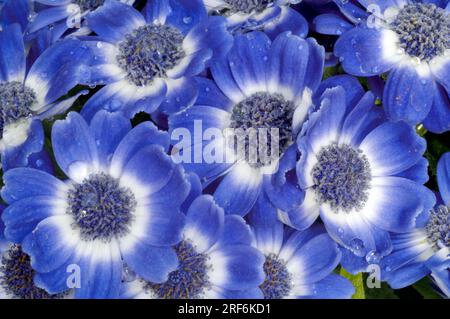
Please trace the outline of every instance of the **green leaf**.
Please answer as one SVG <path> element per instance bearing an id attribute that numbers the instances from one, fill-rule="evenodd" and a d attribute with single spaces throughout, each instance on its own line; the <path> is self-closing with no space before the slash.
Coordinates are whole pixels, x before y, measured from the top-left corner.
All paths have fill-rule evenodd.
<path id="1" fill-rule="evenodd" d="M 355 292 L 353 296 L 352 295 L 352 299 L 366 299 L 365 293 L 364 282 L 363 276 L 361 272 L 355 275 L 348 273 L 344 268 L 340 268 L 340 275 L 350 280 L 355 288 Z"/>

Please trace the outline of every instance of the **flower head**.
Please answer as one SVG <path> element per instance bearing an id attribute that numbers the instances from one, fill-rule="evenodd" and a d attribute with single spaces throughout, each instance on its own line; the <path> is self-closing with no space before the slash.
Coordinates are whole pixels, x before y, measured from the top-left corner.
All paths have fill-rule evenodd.
<path id="1" fill-rule="evenodd" d="M 142 14 L 132 7 L 114 0 L 107 0 L 104 5 L 90 14 L 87 18 L 89 25 L 100 37 L 87 37 L 87 43 L 95 53 L 96 61 L 92 67 L 91 85 L 107 84 L 94 95 L 83 108 L 82 113 L 86 118 L 91 118 L 99 108 L 119 112 L 131 118 L 140 111 L 151 113 L 157 111 L 168 114 L 179 110 L 192 104 L 197 95 L 196 87 L 191 78 L 203 71 L 211 59 L 225 54 L 233 42 L 225 27 L 225 21 L 220 17 L 208 17 L 202 4 L 196 5 L 182 1 L 149 1 Z M 119 13 L 122 17 L 119 21 L 115 18 Z"/>
<path id="2" fill-rule="evenodd" d="M 188 194 L 189 184 L 180 168 L 173 163 L 166 153 L 168 145 L 167 135 L 159 131 L 151 123 L 144 123 L 132 129 L 129 120 L 118 114 L 110 114 L 102 110 L 92 120 L 90 126 L 76 113 L 69 113 L 67 119 L 55 123 L 52 132 L 52 139 L 56 159 L 60 167 L 70 179 L 62 181 L 44 172 L 29 168 L 11 169 L 4 175 L 5 185 L 2 191 L 3 198 L 9 205 L 5 210 L 2 217 L 5 224 L 5 235 L 7 239 L 21 244 L 23 251 L 30 256 L 32 266 L 36 271 L 35 281 L 52 295 L 67 290 L 69 272 L 65 269 L 79 269 L 81 283 L 68 288 L 75 288 L 75 296 L 79 298 L 104 298 L 118 296 L 123 272 L 122 258 L 129 268 L 147 280 L 160 283 L 165 281 L 178 264 L 176 252 L 170 247 L 181 240 L 181 233 L 184 223 L 184 216 L 179 212 L 180 206 Z"/>
<path id="3" fill-rule="evenodd" d="M 426 162 L 422 157 L 425 147 L 425 141 L 417 135 L 413 128 L 404 123 L 395 123 L 387 122 L 380 110 L 374 103 L 374 96 L 369 92 L 354 100 L 353 92 L 345 91 L 341 87 L 328 89 L 322 95 L 320 109 L 310 117 L 304 136 L 300 136 L 297 141 L 301 155 L 297 168 L 297 175 L 300 186 L 305 192 L 303 203 L 295 210 L 281 213 L 282 220 L 292 226 L 301 229 L 307 227 L 320 215 L 328 231 L 333 238 L 357 257 L 364 258 L 369 262 L 389 254 L 392 248 L 389 232 L 402 233 L 414 229 L 417 217 L 425 211 L 431 209 L 435 201 L 433 193 L 422 185 L 427 179 Z"/>
<path id="4" fill-rule="evenodd" d="M 237 216 L 224 216 L 223 209 L 218 206 L 210 195 L 201 195 L 192 202 L 186 214 L 186 223 L 183 233 L 183 240 L 174 247 L 179 261 L 178 267 L 168 275 L 168 280 L 160 284 L 139 278 L 125 284 L 123 291 L 123 298 L 146 298 L 183 299 L 216 298 L 261 298 L 261 292 L 258 287 L 263 281 L 263 257 L 255 248 L 251 247 L 251 234 L 250 229 L 243 219 Z"/>

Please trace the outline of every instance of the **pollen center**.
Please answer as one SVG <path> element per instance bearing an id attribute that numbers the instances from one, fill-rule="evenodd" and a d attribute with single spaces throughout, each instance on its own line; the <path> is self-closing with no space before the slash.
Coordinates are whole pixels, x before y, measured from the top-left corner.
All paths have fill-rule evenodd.
<path id="1" fill-rule="evenodd" d="M 146 25 L 136 29 L 127 35 L 123 41 L 119 45 L 119 53 L 116 58 L 121 68 L 126 71 L 128 80 L 138 86 L 144 86 L 149 84 L 156 78 L 167 78 L 167 72 L 177 66 L 181 60 L 185 57 L 185 53 L 182 47 L 184 37 L 178 29 L 167 25 Z"/>
<path id="2" fill-rule="evenodd" d="M 265 299 L 280 299 L 289 295 L 292 287 L 291 276 L 286 267 L 285 263 L 276 256 L 271 254 L 267 256 L 263 267 L 266 276 L 264 281 L 260 288 L 262 291 Z"/>
<path id="3" fill-rule="evenodd" d="M 32 105 L 36 102 L 36 96 L 33 90 L 23 85 L 22 83 L 14 81 L 15 82 L 6 82 L 0 83 L 0 132 L 3 136 L 3 131 L 6 126 L 24 118 L 30 117 L 32 113 L 30 109 Z"/>
<path id="4" fill-rule="evenodd" d="M 81 12 L 90 11 L 97 9 L 99 7 L 104 4 L 105 0 L 74 0 L 74 3 L 80 6 Z"/>
<path id="5" fill-rule="evenodd" d="M 177 269 L 169 274 L 168 280 L 166 282 L 159 284 L 148 282 L 145 285 L 145 289 L 150 291 L 155 294 L 157 298 L 168 299 L 196 299 L 202 296 L 205 289 L 209 287 L 209 282 L 207 273 L 210 268 L 207 255 L 198 253 L 188 241 L 181 241 L 175 248 L 179 261 L 179 265 Z"/>
<path id="6" fill-rule="evenodd" d="M 450 208 L 447 206 L 441 205 L 431 211 L 430 216 L 428 223 L 426 227 L 426 231 L 428 236 L 429 242 L 437 247 L 438 249 L 444 247 L 442 246 L 450 247 Z"/>
<path id="7" fill-rule="evenodd" d="M 443 54 L 445 50 L 450 49 L 450 18 L 449 13 L 433 4 L 416 3 L 407 5 L 401 9 L 392 24 L 394 31 L 399 35 L 401 48 L 403 48 L 408 55 L 419 58 L 420 60 L 429 61 L 435 57 Z"/>
<path id="8" fill-rule="evenodd" d="M 236 130 L 235 138 L 232 142 L 234 148 L 236 139 L 241 141 L 249 164 L 254 167 L 260 167 L 265 165 L 270 160 L 271 156 L 278 156 L 284 152 L 292 142 L 292 121 L 294 110 L 294 104 L 290 101 L 285 100 L 281 94 L 269 94 L 264 92 L 260 92 L 252 95 L 234 106 L 232 110 L 230 127 Z M 255 158 L 251 158 L 253 153 Z"/>
<path id="9" fill-rule="evenodd" d="M 0 273 L 0 285 L 5 291 L 9 295 L 17 299 L 54 299 L 61 298 L 63 294 L 51 295 L 41 288 L 35 286 L 34 279 L 35 272 L 31 266 L 29 256 L 24 253 L 19 245 L 12 245 L 10 249 L 4 253 L 1 258 Z"/>
<path id="10" fill-rule="evenodd" d="M 317 157 L 317 162 L 312 170 L 312 176 L 314 184 L 313 188 L 320 202 L 328 203 L 334 210 L 341 210 L 348 212 L 354 209 L 361 210 L 368 198 L 368 193 L 370 186 L 371 177 L 370 166 L 366 156 L 359 150 L 357 150 L 347 145 L 332 144 L 321 149 Z"/>
<path id="11" fill-rule="evenodd" d="M 234 12 L 239 12 L 248 14 L 254 11 L 259 13 L 260 12 L 264 11 L 268 6 L 274 2 L 274 0 L 225 0 L 226 3 L 231 7 L 231 11 Z"/>
<path id="12" fill-rule="evenodd" d="M 120 237 L 126 235 L 129 231 L 129 226 L 133 219 L 133 213 L 137 204 L 134 195 L 130 189 L 120 186 L 118 180 L 104 173 L 90 175 L 82 183 L 74 185 L 68 194 L 68 200 L 69 204 L 68 213 L 74 217 L 74 226 L 80 230 L 83 239 L 88 241 L 98 239 L 108 241 L 115 237 Z"/>

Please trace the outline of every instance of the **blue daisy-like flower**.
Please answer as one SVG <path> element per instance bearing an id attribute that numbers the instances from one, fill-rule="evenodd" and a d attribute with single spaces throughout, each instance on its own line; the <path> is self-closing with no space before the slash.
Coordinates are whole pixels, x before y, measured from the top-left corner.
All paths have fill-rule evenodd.
<path id="1" fill-rule="evenodd" d="M 73 39 L 59 42 L 47 50 L 28 68 L 26 61 L 27 54 L 20 25 L 15 23 L 3 28 L 0 32 L 0 103 L 1 107 L 0 124 L 2 159 L 3 169 L 6 170 L 12 167 L 25 166 L 29 164 L 30 155 L 41 152 L 44 141 L 43 129 L 40 121 L 66 111 L 84 91 L 80 92 L 72 97 L 60 99 L 65 95 L 75 86 L 88 80 L 89 76 L 89 69 L 86 65 L 92 57 L 89 49 L 78 40 Z"/>
<path id="2" fill-rule="evenodd" d="M 5 209 L 2 218 L 5 224 L 5 238 L 21 245 L 22 250 L 30 256 L 32 267 L 36 270 L 35 283 L 51 294 L 57 294 L 67 290 L 72 269 L 79 277 L 79 283 L 74 278 L 75 298 L 105 298 L 118 297 L 122 278 L 123 262 L 141 277 L 156 283 L 166 282 L 169 273 L 178 267 L 176 251 L 171 247 L 180 241 L 185 217 L 179 210 L 189 191 L 189 184 L 181 168 L 173 163 L 167 153 L 169 143 L 167 134 L 159 131 L 149 122 L 143 123 L 132 129 L 129 120 L 120 115 L 101 111 L 92 120 L 89 126 L 78 113 L 70 112 L 66 119 L 55 122 L 52 131 L 52 143 L 56 160 L 60 168 L 70 178 L 63 181 L 47 173 L 32 168 L 18 168 L 7 171 L 3 177 L 5 185 L 2 190 L 2 199 L 10 205 Z"/>
<path id="3" fill-rule="evenodd" d="M 393 250 L 391 254 L 383 259 L 381 263 L 383 279 L 387 280 L 391 286 L 395 289 L 403 288 L 412 284 L 426 275 L 431 275 L 444 294 L 450 297 L 450 192 L 450 153 L 445 153 L 438 162 L 437 171 L 437 178 L 441 197 L 438 203 L 431 211 L 424 213 L 422 217 L 418 220 L 418 227 L 410 232 L 402 234 L 393 234 L 392 238 Z"/>
<path id="4" fill-rule="evenodd" d="M 295 137 L 305 120 L 312 105 L 312 95 L 319 85 L 322 75 L 324 59 L 324 49 L 313 39 L 304 39 L 287 32 L 280 35 L 272 42 L 263 32 L 252 32 L 235 37 L 235 45 L 226 58 L 217 61 L 210 67 L 213 79 L 197 78 L 199 94 L 195 105 L 169 117 L 169 128 L 173 137 L 177 129 L 187 129 L 193 137 L 197 133 L 196 122 L 201 122 L 203 132 L 211 128 L 222 130 L 231 129 L 240 130 L 244 133 L 260 129 L 274 129 L 278 131 L 279 151 L 280 159 L 264 161 L 260 155 L 254 160 L 245 154 L 240 154 L 233 147 L 225 133 L 199 146 L 195 138 L 187 143 L 181 142 L 183 164 L 187 170 L 195 172 L 206 186 L 220 177 L 223 177 L 214 194 L 214 198 L 227 214 L 237 214 L 243 216 L 252 208 L 262 190 L 264 180 L 269 179 L 278 169 L 282 181 L 288 166 L 295 167 L 296 155 Z M 226 160 L 220 158 L 215 161 L 207 162 L 203 159 L 197 160 L 197 152 L 201 156 L 214 148 L 221 154 L 230 154 L 230 158 Z M 271 135 L 266 139 L 267 149 L 271 147 Z M 249 142 L 245 145 L 246 151 L 254 146 Z"/>
<path id="5" fill-rule="evenodd" d="M 240 216 L 225 216 L 223 209 L 218 206 L 210 195 L 201 195 L 192 202 L 186 214 L 186 223 L 183 233 L 183 240 L 174 247 L 179 261 L 179 267 L 170 273 L 166 282 L 156 283 L 140 279 L 125 283 L 122 292 L 122 298 L 162 298 L 166 299 L 233 298 L 259 298 L 263 295 L 258 287 L 264 280 L 263 266 L 264 258 L 255 248 L 251 247 L 252 239 L 250 228 Z"/>
<path id="6" fill-rule="evenodd" d="M 350 298 L 354 292 L 354 286 L 346 279 L 332 272 L 341 260 L 341 252 L 336 242 L 332 240 L 321 225 L 315 225 L 304 231 L 297 231 L 284 226 L 277 218 L 277 210 L 266 198 L 260 197 L 252 212 L 247 216 L 253 233 L 253 244 L 265 257 L 264 266 L 265 278 L 260 287 L 264 299 L 299 298 L 330 298 L 335 299 Z"/>
<path id="7" fill-rule="evenodd" d="M 86 118 L 91 118 L 96 111 L 101 108 L 120 112 L 129 117 L 141 111 L 152 113 L 159 107 L 159 112 L 170 113 L 192 104 L 198 94 L 191 77 L 203 72 L 208 62 L 214 56 L 222 56 L 232 44 L 232 37 L 226 31 L 224 18 L 218 17 L 208 17 L 204 6 L 196 1 L 177 0 L 149 1 L 143 15 L 130 6 L 111 0 L 107 0 L 103 6 L 90 14 L 87 19 L 90 26 L 100 37 L 92 37 L 88 43 L 95 52 L 96 60 L 93 66 L 93 76 L 91 80 L 92 84 L 106 84 L 106 86 L 96 93 L 84 106 L 82 113 Z M 118 15 L 122 16 L 120 20 L 115 19 Z"/>
<path id="8" fill-rule="evenodd" d="M 447 1 L 387 1 L 358 1 L 374 14 L 370 16 L 352 15 L 348 9 L 341 12 L 357 21 L 356 27 L 351 27 L 347 21 L 333 15 L 323 16 L 316 19 L 316 24 L 321 31 L 327 33 L 342 34 L 336 42 L 334 53 L 340 60 L 345 71 L 354 75 L 368 77 L 382 74 L 389 72 L 383 95 L 383 102 L 386 113 L 391 121 L 405 121 L 412 125 L 423 122 L 428 130 L 435 132 L 442 132 L 450 129 L 450 108 L 448 75 L 450 63 L 450 16 Z M 351 12 L 360 12 L 360 8 Z"/>
<path id="9" fill-rule="evenodd" d="M 87 15 L 104 4 L 105 0 L 33 0 L 35 7 L 39 8 L 36 13 L 32 14 L 29 18 L 30 21 L 28 25 L 27 32 L 31 34 L 41 30 L 44 28 L 51 28 L 53 41 L 55 41 L 65 34 L 69 29 L 76 29 L 76 31 L 71 33 L 71 35 L 87 35 L 91 33 L 91 30 L 87 24 L 85 19 Z M 117 0 L 125 4 L 132 5 L 135 1 L 133 0 Z"/>
<path id="10" fill-rule="evenodd" d="M 290 31 L 294 34 L 303 37 L 307 35 L 308 31 L 308 24 L 305 18 L 297 11 L 289 6 L 301 2 L 301 0 L 202 0 L 210 14 L 218 14 L 226 17 L 228 28 L 234 33 L 241 33 L 258 30 L 263 31 L 273 39 L 279 34 L 286 31 Z"/>
<path id="11" fill-rule="evenodd" d="M 297 164 L 297 175 L 300 187 L 306 191 L 302 205 L 295 210 L 287 212 L 280 212 L 280 218 L 287 224 L 300 229 L 308 227 L 320 215 L 330 236 L 356 256 L 366 258 L 367 262 L 372 263 L 390 253 L 392 248 L 389 232 L 400 233 L 411 231 L 415 226 L 417 217 L 425 211 L 429 211 L 435 203 L 435 198 L 432 192 L 422 185 L 427 179 L 427 162 L 422 156 L 426 147 L 425 140 L 417 135 L 414 129 L 404 122 L 394 123 L 386 121 L 381 109 L 375 105 L 374 95 L 370 92 L 365 93 L 362 98 L 354 99 L 354 93 L 341 87 L 326 89 L 322 96 L 320 109 L 310 117 L 305 134 L 299 137 L 297 142 L 301 156 Z"/>

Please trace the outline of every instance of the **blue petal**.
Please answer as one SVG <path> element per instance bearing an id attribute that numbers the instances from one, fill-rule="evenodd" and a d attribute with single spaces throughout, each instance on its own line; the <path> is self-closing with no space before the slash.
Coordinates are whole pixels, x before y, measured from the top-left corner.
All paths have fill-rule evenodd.
<path id="1" fill-rule="evenodd" d="M 3 212 L 2 217 L 5 227 L 5 237 L 12 242 L 21 243 L 24 238 L 35 229 L 38 223 L 56 213 L 54 205 L 55 198 L 51 196 L 33 196 L 15 202 L 7 207 Z"/>
<path id="2" fill-rule="evenodd" d="M 31 264 L 34 269 L 39 272 L 49 272 L 55 270 L 68 260 L 73 253 L 76 246 L 76 240 L 69 241 L 65 240 L 68 234 L 64 233 L 70 228 L 70 217 L 68 216 L 60 215 L 47 218 L 40 222 L 33 232 L 26 237 L 25 238 L 22 243 L 22 250 L 29 255 L 31 260 Z"/>
<path id="3" fill-rule="evenodd" d="M 75 289 L 75 299 L 93 299 L 118 298 L 122 277 L 123 264 L 117 244 L 114 244 L 109 247 L 109 251 L 105 251 L 103 247 L 101 249 L 97 248 L 87 255 L 82 257 L 79 261 L 80 273 L 80 287 Z M 102 256 L 100 259 L 98 255 Z"/>
<path id="4" fill-rule="evenodd" d="M 101 37 L 106 40 L 114 43 L 122 40 L 125 36 L 127 34 L 146 23 L 144 17 L 135 9 L 131 6 L 114 0 L 106 0 L 104 4 L 86 17 L 89 26 Z M 120 19 L 117 19 L 117 15 L 120 15 Z"/>
<path id="5" fill-rule="evenodd" d="M 313 22 L 315 27 L 315 31 L 322 34 L 333 35 L 340 35 L 349 30 L 354 26 L 346 20 L 346 19 L 339 15 L 332 13 L 326 13 L 320 15 L 315 18 Z"/>
<path id="6" fill-rule="evenodd" d="M 164 113 L 167 114 L 175 113 L 184 109 L 194 104 L 196 100 L 198 95 L 198 91 L 196 83 L 193 79 L 188 77 L 184 77 L 180 79 L 167 81 L 167 92 L 165 100 L 161 104 L 159 110 Z"/>
<path id="7" fill-rule="evenodd" d="M 442 133 L 450 130 L 450 108 L 448 107 L 450 104 L 450 100 L 449 96 L 442 86 L 438 85 L 435 85 L 433 95 L 433 104 L 430 111 L 424 121 L 424 124 L 427 129 L 428 130 L 434 133 Z"/>
<path id="8" fill-rule="evenodd" d="M 207 18 L 207 13 L 204 5 L 201 0 L 171 0 L 170 3 L 171 10 L 171 14 L 167 18 L 166 23 L 170 24 L 176 27 L 185 34 L 194 26 Z"/>
<path id="9" fill-rule="evenodd" d="M 359 27 L 356 27 L 343 34 L 337 41 L 334 48 L 334 54 L 341 59 L 340 60 L 345 71 L 352 75 L 361 76 L 371 76 L 384 73 L 390 70 L 393 66 L 393 62 L 387 61 L 383 58 L 381 51 L 379 48 L 382 44 L 381 39 L 381 32 L 375 28 L 371 29 Z"/>
<path id="10" fill-rule="evenodd" d="M 224 208 L 226 214 L 237 214 L 243 216 L 245 216 L 253 206 L 259 196 L 262 184 L 262 180 L 259 171 L 253 169 L 246 165 L 236 164 L 233 168 L 224 178 L 214 193 L 214 198 L 218 204 L 220 206 Z M 233 193 L 229 191 L 233 189 Z"/>
<path id="11" fill-rule="evenodd" d="M 186 36 L 185 41 L 194 45 L 197 50 L 212 50 L 213 56 L 215 58 L 220 58 L 225 56 L 231 48 L 233 44 L 233 37 L 227 30 L 226 18 L 218 16 L 212 16 L 193 27 Z"/>
<path id="12" fill-rule="evenodd" d="M 296 250 L 295 249 L 294 254 L 287 262 L 287 267 L 289 271 L 293 273 L 294 277 L 299 281 L 299 284 L 304 284 L 313 283 L 321 280 L 331 273 L 338 264 L 341 258 L 341 254 L 335 242 L 326 234 L 321 234 L 309 240 Z M 283 251 L 279 257 L 283 258 Z"/>
<path id="13" fill-rule="evenodd" d="M 194 173 L 185 173 L 187 179 L 190 185 L 190 189 L 188 197 L 186 198 L 181 207 L 181 211 L 186 213 L 188 210 L 190 206 L 195 199 L 202 194 L 202 190 L 203 190 L 199 177 Z"/>
<path id="14" fill-rule="evenodd" d="M 216 61 L 211 65 L 211 70 L 212 76 L 215 82 L 219 88 L 225 95 L 228 98 L 232 101 L 237 102 L 242 100 L 245 95 L 236 82 L 233 77 L 230 66 L 227 59 L 220 59 Z"/>
<path id="15" fill-rule="evenodd" d="M 250 227 L 246 224 L 245 220 L 241 217 L 236 215 L 226 215 L 224 221 L 223 231 L 222 231 L 214 249 L 221 246 L 238 245 L 250 245 L 252 241 L 252 235 Z"/>
<path id="16" fill-rule="evenodd" d="M 96 142 L 99 157 L 99 161 L 107 166 L 110 164 L 113 155 L 117 147 L 124 137 L 132 128 L 129 120 L 117 113 L 110 113 L 106 111 L 99 111 L 92 120 L 90 124 L 90 130 L 92 135 Z"/>
<path id="17" fill-rule="evenodd" d="M 88 167 L 98 165 L 98 157 L 97 148 L 93 137 L 90 133 L 89 127 L 83 118 L 78 113 L 70 112 L 65 120 L 59 120 L 54 123 L 52 130 L 52 143 L 56 160 L 60 168 L 64 171 L 66 175 L 76 180 L 79 179 L 74 165 L 82 164 Z"/>
<path id="18" fill-rule="evenodd" d="M 383 1 L 377 0 L 358 0 L 358 2 L 367 8 L 371 5 L 377 5 L 379 9 L 380 7 L 381 13 L 384 13 L 385 10 L 390 7 L 399 7 L 399 1 L 401 4 L 401 1 L 395 0 L 381 0 Z"/>
<path id="19" fill-rule="evenodd" d="M 390 120 L 395 121 L 404 121 L 412 125 L 414 125 L 425 119 L 431 108 L 433 101 L 433 94 L 429 94 L 433 91 L 434 84 L 431 78 L 423 78 L 419 76 L 414 68 L 406 67 L 397 67 L 389 75 L 384 92 L 383 101 L 386 113 Z"/>
<path id="20" fill-rule="evenodd" d="M 393 232 L 405 232 L 411 230 L 415 227 L 415 218 L 424 211 L 430 210 L 435 205 L 435 196 L 429 189 L 415 182 L 399 177 L 383 177 L 381 178 L 373 178 L 371 192 L 376 195 L 369 194 L 369 201 L 366 205 L 366 210 L 363 211 L 365 216 L 377 226 L 385 230 Z"/>
<path id="21" fill-rule="evenodd" d="M 4 27 L 15 23 L 19 23 L 22 29 L 24 31 L 28 23 L 28 19 L 31 9 L 29 0 L 5 0 L 1 7 L 0 14 L 0 24 Z"/>
<path id="22" fill-rule="evenodd" d="M 111 112 L 119 112 L 131 119 L 138 113 L 142 111 L 149 113 L 151 113 L 155 111 L 165 98 L 167 90 L 167 86 L 164 81 L 155 81 L 147 87 L 138 87 L 131 84 L 126 80 L 122 80 L 111 84 L 107 85 L 94 94 L 83 107 L 81 114 L 88 120 L 92 118 L 95 113 L 101 109 L 104 109 Z"/>
<path id="23" fill-rule="evenodd" d="M 171 177 L 175 170 L 174 164 L 169 156 L 163 150 L 162 146 L 156 145 L 149 145 L 137 152 L 127 163 L 122 174 L 127 178 L 131 178 L 139 182 L 150 191 L 156 192 L 166 185 Z"/>
<path id="24" fill-rule="evenodd" d="M 172 10 L 168 0 L 163 0 L 159 1 L 148 1 L 145 7 L 143 12 L 146 20 L 149 23 L 153 23 L 157 20 L 160 24 L 164 24 L 168 15 L 172 12 Z"/>
<path id="25" fill-rule="evenodd" d="M 43 273 L 36 272 L 34 279 L 35 285 L 41 288 L 46 290 L 49 294 L 57 294 L 62 293 L 68 290 L 67 280 L 73 273 L 68 271 L 72 265 L 77 265 L 79 260 L 75 260 L 73 256 L 64 263 L 59 267 L 51 272 Z"/>
<path id="26" fill-rule="evenodd" d="M 361 272 L 365 272 L 367 270 L 368 264 L 366 260 L 365 256 L 358 256 L 354 254 L 354 252 L 349 249 L 342 247 L 341 248 L 342 257 L 341 260 L 341 266 L 348 272 L 352 274 L 357 274 Z"/>
<path id="27" fill-rule="evenodd" d="M 367 92 L 348 115 L 345 120 L 342 131 L 342 136 L 345 141 L 351 145 L 358 147 L 365 137 L 378 126 L 385 121 L 384 114 L 381 109 L 375 106 L 375 97 L 371 92 Z"/>
<path id="28" fill-rule="evenodd" d="M 448 205 L 450 204 L 450 153 L 446 153 L 441 156 L 441 157 L 438 162 L 437 167 L 437 178 L 440 194 L 445 204 Z"/>
<path id="29" fill-rule="evenodd" d="M 286 31 L 290 31 L 295 35 L 302 37 L 306 36 L 308 32 L 308 24 L 306 20 L 299 12 L 294 9 L 287 6 L 282 6 L 280 15 L 271 23 L 267 23 L 265 26 L 264 31 L 271 39 L 275 39 L 278 35 Z"/>
<path id="30" fill-rule="evenodd" d="M 122 250 L 122 253 L 124 260 L 129 267 L 141 277 L 148 281 L 155 283 L 161 283 L 166 281 L 170 272 L 174 271 L 178 265 L 177 255 L 173 249 L 169 247 L 162 247 L 150 246 L 140 242 L 136 242 L 133 248 Z"/>
<path id="31" fill-rule="evenodd" d="M 285 32 L 277 37 L 273 42 L 270 53 L 268 71 L 267 77 L 269 85 L 274 82 L 278 89 L 288 89 L 293 96 L 301 96 L 305 88 L 308 87 L 312 90 L 316 89 L 321 79 L 323 70 L 324 60 L 324 49 L 317 44 L 314 40 L 310 39 L 305 40 L 299 37 L 293 35 L 289 32 Z"/>
<path id="32" fill-rule="evenodd" d="M 68 91 L 78 84 L 87 82 L 90 76 L 89 69 L 85 64 L 91 60 L 92 56 L 89 48 L 83 45 L 81 41 L 73 39 L 59 41 L 46 50 L 33 64 L 27 76 L 25 84 L 43 95 L 47 104 L 51 103 L 68 93 Z"/>
<path id="33" fill-rule="evenodd" d="M 25 76 L 25 50 L 20 25 L 16 24 L 12 24 L 12 25 L 4 27 L 4 29 L 0 31 L 0 43 L 2 44 L 0 48 L 0 80 L 5 81 L 17 81 L 22 82 Z"/>
<path id="34" fill-rule="evenodd" d="M 375 253 L 381 257 L 387 255 L 392 249 L 390 237 L 388 232 L 376 226 L 367 218 L 356 213 L 352 214 L 338 213 L 329 210 L 325 210 L 322 206 L 321 211 L 321 217 L 331 237 L 359 257 L 365 256 L 369 253 Z"/>
<path id="35" fill-rule="evenodd" d="M 265 89 L 266 85 L 266 71 L 270 45 L 271 41 L 263 32 L 252 32 L 244 35 L 240 35 L 235 38 L 234 47 L 228 55 L 228 59 L 234 79 L 243 92 L 250 90 L 254 87 Z"/>
<path id="36" fill-rule="evenodd" d="M 355 291 L 353 284 L 347 279 L 336 274 L 331 274 L 326 277 L 313 285 L 315 293 L 310 296 L 303 296 L 302 298 L 327 299 L 347 299 L 351 298 Z"/>
<path id="37" fill-rule="evenodd" d="M 4 173 L 3 180 L 4 185 L 1 191 L 2 199 L 9 204 L 11 204 L 19 200 L 26 198 L 31 198 L 37 196 L 57 196 L 61 189 L 64 189 L 65 185 L 61 181 L 49 174 L 40 170 L 29 168 L 15 168 Z"/>
<path id="38" fill-rule="evenodd" d="M 343 87 L 346 95 L 347 113 L 351 111 L 354 107 L 361 99 L 365 93 L 365 91 L 358 79 L 352 76 L 346 75 L 337 75 L 328 78 L 322 82 L 317 90 L 316 90 L 314 99 L 318 100 L 327 89 L 339 86 Z M 316 102 L 317 105 L 321 103 Z"/>
<path id="39" fill-rule="evenodd" d="M 328 143 L 336 141 L 341 131 L 346 111 L 346 97 L 344 89 L 341 87 L 336 87 L 331 89 L 326 90 L 322 97 L 320 110 L 315 113 L 314 116 L 310 116 L 307 137 L 314 151 L 317 152 L 322 147 L 321 143 Z"/>
<path id="40" fill-rule="evenodd" d="M 36 32 L 40 29 L 48 26 L 54 23 L 67 18 L 70 14 L 69 10 L 68 10 L 67 6 L 58 6 L 56 7 L 52 7 L 38 12 L 37 14 L 29 24 L 27 28 L 27 32 L 32 33 Z"/>
<path id="41" fill-rule="evenodd" d="M 394 123 L 386 122 L 376 128 L 366 136 L 361 143 L 360 148 L 368 158 L 373 176 L 383 176 L 396 174 L 409 168 L 419 161 L 426 149 L 426 141 L 416 134 L 415 130 L 405 123 Z"/>
<path id="42" fill-rule="evenodd" d="M 399 269 L 393 272 L 392 273 L 388 280 L 389 285 L 394 289 L 399 289 L 404 288 L 413 284 L 429 274 L 430 270 L 423 265 L 423 263 L 415 263 Z"/>
<path id="43" fill-rule="evenodd" d="M 39 120 L 33 120 L 30 126 L 27 138 L 23 144 L 13 147 L 6 147 L 2 153 L 2 168 L 4 172 L 12 168 L 19 167 L 26 167 L 30 165 L 30 156 L 37 153 L 41 152 L 43 148 L 44 144 L 44 132 L 42 124 Z"/>
<path id="44" fill-rule="evenodd" d="M 222 109 L 226 111 L 230 111 L 232 106 L 233 106 L 233 102 L 226 96 L 223 94 L 215 83 L 215 82 L 209 79 L 201 77 L 196 77 L 195 80 L 197 84 L 198 90 L 198 97 L 196 101 L 196 105 L 201 105 L 210 106 Z"/>
<path id="45" fill-rule="evenodd" d="M 117 147 L 111 163 L 112 168 L 119 174 L 122 172 L 124 168 L 132 157 L 143 148 L 153 144 L 162 146 L 166 152 L 169 146 L 169 137 L 167 133 L 159 130 L 152 122 L 146 122 L 140 124 L 131 130 L 122 140 Z"/>
<path id="46" fill-rule="evenodd" d="M 429 180 L 428 171 L 428 166 L 429 164 L 427 159 L 423 157 L 421 157 L 417 163 L 413 166 L 406 170 L 397 174 L 395 176 L 402 177 L 418 182 L 420 184 L 424 184 Z"/>
<path id="47" fill-rule="evenodd" d="M 203 252 L 207 250 L 216 243 L 223 230 L 224 224 L 224 214 L 223 209 L 216 205 L 211 195 L 201 195 L 191 205 L 187 213 L 186 224 L 184 232 L 184 236 L 192 241 L 199 252 Z"/>
<path id="48" fill-rule="evenodd" d="M 223 247 L 219 250 L 209 254 L 211 258 L 212 265 L 214 270 L 210 275 L 210 279 L 211 283 L 220 287 L 230 290 L 245 290 L 258 287 L 263 282 L 265 277 L 263 269 L 264 257 L 261 253 L 254 248 L 246 245 L 234 245 Z"/>

